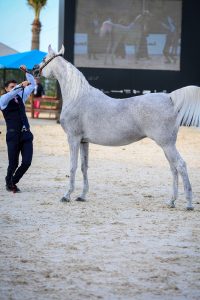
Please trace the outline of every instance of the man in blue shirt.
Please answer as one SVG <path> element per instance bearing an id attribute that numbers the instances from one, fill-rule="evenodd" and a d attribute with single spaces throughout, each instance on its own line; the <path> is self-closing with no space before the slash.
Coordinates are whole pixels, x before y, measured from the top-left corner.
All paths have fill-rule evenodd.
<path id="1" fill-rule="evenodd" d="M 9 161 L 6 178 L 6 189 L 15 193 L 21 191 L 16 185 L 30 166 L 32 161 L 33 149 L 33 134 L 31 133 L 29 123 L 26 115 L 25 108 L 25 102 L 34 89 L 35 85 L 35 81 L 33 76 L 27 72 L 26 66 L 22 65 L 20 68 L 26 75 L 27 80 L 17 85 L 17 81 L 13 80 L 8 81 L 5 85 L 5 94 L 0 97 L 0 108 L 2 111 L 4 118 L 6 122 L 7 131 L 6 135 L 6 139 L 8 154 L 8 161 Z M 22 161 L 20 166 L 18 168 L 19 162 L 19 156 L 21 152 Z"/>

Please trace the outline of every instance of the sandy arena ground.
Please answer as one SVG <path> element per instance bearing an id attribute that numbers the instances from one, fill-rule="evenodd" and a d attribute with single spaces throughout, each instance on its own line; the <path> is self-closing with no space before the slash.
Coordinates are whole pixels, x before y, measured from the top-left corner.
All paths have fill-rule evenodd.
<path id="1" fill-rule="evenodd" d="M 165 62 L 166 59 L 161 55 L 152 55 L 147 59 L 141 59 L 137 61 L 135 61 L 135 59 L 134 55 L 127 55 L 125 59 L 119 58 L 115 58 L 115 61 L 114 66 L 111 62 L 111 57 L 112 56 L 108 55 L 107 63 L 106 65 L 104 64 L 105 54 L 97 54 L 97 59 L 90 59 L 85 55 L 76 55 L 75 58 L 75 65 L 79 67 L 100 68 L 126 69 L 130 69 L 130 65 L 132 69 L 159 70 L 180 70 L 180 60 L 177 56 L 176 62 L 168 63 Z"/>
<path id="2" fill-rule="evenodd" d="M 65 135 L 60 126 L 55 121 L 31 120 L 34 137 L 34 159 L 31 167 L 19 184 L 23 193 L 13 194 L 6 191 L 4 180 L 7 164 L 7 155 L 5 141 L 5 127 L 1 118 L 0 125 L 1 132 L 0 139 L 0 207 L 1 213 L 0 228 L 0 300 L 83 300 L 87 299 L 126 300 L 200 300 L 200 130 L 193 128 L 180 128 L 177 145 L 187 164 L 194 194 L 194 211 L 185 211 L 186 202 L 184 197 L 182 183 L 180 183 L 180 194 L 176 209 L 168 209 L 164 202 L 170 198 L 172 180 L 168 164 L 161 149 L 152 140 L 146 139 L 128 146 L 115 148 L 91 145 L 89 171 L 90 191 L 87 202 L 81 203 L 74 201 L 81 191 L 82 179 L 80 168 L 77 173 L 76 190 L 70 203 L 58 202 L 65 192 L 69 179 L 69 153 Z"/>

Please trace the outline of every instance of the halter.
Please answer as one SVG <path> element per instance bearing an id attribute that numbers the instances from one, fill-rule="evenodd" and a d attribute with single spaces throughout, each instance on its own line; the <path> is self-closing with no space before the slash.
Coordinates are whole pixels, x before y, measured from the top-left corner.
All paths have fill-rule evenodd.
<path id="1" fill-rule="evenodd" d="M 50 62 L 55 58 L 59 56 L 62 56 L 62 54 L 57 54 L 53 56 L 44 63 L 43 66 L 42 65 L 39 69 L 39 74 L 41 74 L 42 69 Z"/>

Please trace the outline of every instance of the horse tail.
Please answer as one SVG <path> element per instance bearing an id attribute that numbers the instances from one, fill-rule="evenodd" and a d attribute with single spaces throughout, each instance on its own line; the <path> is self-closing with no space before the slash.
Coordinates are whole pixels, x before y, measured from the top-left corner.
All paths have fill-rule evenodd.
<path id="1" fill-rule="evenodd" d="M 174 105 L 175 112 L 177 113 L 177 126 L 191 126 L 200 127 L 200 87 L 194 86 L 188 86 L 174 91 L 169 94 L 171 98 Z"/>

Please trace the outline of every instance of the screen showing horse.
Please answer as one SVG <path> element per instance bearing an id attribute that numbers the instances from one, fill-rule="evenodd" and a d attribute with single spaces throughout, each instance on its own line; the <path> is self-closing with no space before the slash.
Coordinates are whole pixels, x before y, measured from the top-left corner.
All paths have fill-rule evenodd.
<path id="1" fill-rule="evenodd" d="M 77 67 L 106 68 L 133 69 L 166 70 L 180 71 L 181 34 L 182 0 L 140 0 L 78 0 L 76 7 L 75 37 L 74 52 L 74 62 Z"/>

